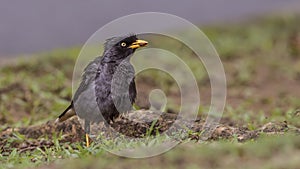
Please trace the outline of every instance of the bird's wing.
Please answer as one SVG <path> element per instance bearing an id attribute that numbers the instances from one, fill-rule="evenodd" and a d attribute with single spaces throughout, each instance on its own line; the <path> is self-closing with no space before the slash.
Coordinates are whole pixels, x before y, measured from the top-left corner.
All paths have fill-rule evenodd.
<path id="1" fill-rule="evenodd" d="M 82 118 L 88 121 L 94 122 L 98 122 L 102 120 L 102 117 L 96 101 L 95 82 L 96 75 L 97 75 L 100 70 L 99 67 L 102 57 L 97 57 L 96 59 L 89 63 L 85 69 L 83 74 L 82 76 L 82 80 L 77 90 L 74 95 L 73 100 L 74 109 L 79 118 Z"/>
<path id="2" fill-rule="evenodd" d="M 88 90 L 89 85 L 92 83 L 95 78 L 96 74 L 98 70 L 98 65 L 99 65 L 101 61 L 101 57 L 98 57 L 91 62 L 90 62 L 84 70 L 84 72 L 82 76 L 82 80 L 79 86 L 79 87 L 74 95 L 73 99 L 71 103 L 66 109 L 63 113 L 61 113 L 59 117 L 56 120 L 56 122 L 62 122 L 75 115 L 76 115 L 76 113 L 74 109 L 74 101 L 77 101 L 79 97 L 84 91 Z"/>
<path id="3" fill-rule="evenodd" d="M 82 76 L 82 80 L 77 90 L 74 95 L 73 100 L 74 101 L 76 101 L 82 92 L 83 92 L 87 89 L 90 84 L 94 82 L 98 69 L 98 67 L 101 61 L 101 57 L 98 57 L 91 62 L 90 62 L 84 70 L 84 72 Z"/>

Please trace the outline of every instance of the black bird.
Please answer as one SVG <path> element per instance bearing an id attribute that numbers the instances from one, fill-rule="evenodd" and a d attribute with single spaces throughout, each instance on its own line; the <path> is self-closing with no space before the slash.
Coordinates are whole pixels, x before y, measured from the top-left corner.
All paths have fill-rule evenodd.
<path id="1" fill-rule="evenodd" d="M 146 46 L 148 42 L 138 39 L 136 35 L 130 35 L 125 37 L 115 37 L 105 40 L 103 55 L 96 58 L 87 65 L 82 76 L 82 80 L 79 87 L 75 93 L 70 105 L 67 108 L 58 118 L 55 122 L 62 122 L 76 114 L 82 119 L 84 119 L 84 128 L 86 135 L 86 143 L 88 147 L 89 145 L 90 123 L 98 123 L 103 121 L 108 124 L 121 113 L 125 112 L 131 109 L 136 97 L 136 88 L 134 78 L 134 69 L 130 62 L 130 58 L 137 48 Z"/>

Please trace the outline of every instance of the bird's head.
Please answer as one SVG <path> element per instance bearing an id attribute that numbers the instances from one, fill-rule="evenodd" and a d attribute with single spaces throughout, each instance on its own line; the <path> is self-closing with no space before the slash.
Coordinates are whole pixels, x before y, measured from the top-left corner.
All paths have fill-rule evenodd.
<path id="1" fill-rule="evenodd" d="M 123 60 L 127 58 L 134 53 L 137 48 L 143 47 L 147 45 L 149 43 L 148 42 L 143 40 L 139 40 L 136 35 L 128 35 L 130 36 L 120 37 L 114 37 L 106 40 L 106 42 L 104 45 L 104 59 L 107 61 L 118 61 Z"/>

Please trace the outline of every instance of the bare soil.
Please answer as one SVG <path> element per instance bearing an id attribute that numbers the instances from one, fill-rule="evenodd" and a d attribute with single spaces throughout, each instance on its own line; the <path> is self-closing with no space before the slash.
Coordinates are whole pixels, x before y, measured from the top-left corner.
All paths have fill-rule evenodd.
<path id="1" fill-rule="evenodd" d="M 7 128 L 0 133 L 0 150 L 3 155 L 8 154 L 15 148 L 21 153 L 34 150 L 38 147 L 42 149 L 49 147 L 54 146 L 54 142 L 51 139 L 47 140 L 44 138 L 60 137 L 60 142 L 83 142 L 84 140 L 84 132 L 76 116 L 62 123 L 54 123 L 54 121 L 49 121 L 44 124 L 27 127 L 13 128 Z M 244 127 L 236 127 L 225 124 L 218 124 L 210 137 L 205 141 L 224 139 L 236 139 L 236 141 L 241 142 L 248 140 L 257 138 L 261 133 L 272 134 L 282 134 L 288 132 L 300 134 L 300 128 L 289 128 L 287 122 L 270 122 L 255 130 L 250 130 Z M 149 128 L 153 123 L 150 119 L 153 119 L 153 115 L 156 116 L 156 112 L 152 112 L 143 110 L 140 110 L 135 112 L 131 112 L 123 115 L 116 119 L 114 123 L 111 124 L 111 127 L 120 133 L 132 137 L 144 137 Z M 157 120 L 154 126 L 154 131 L 164 132 L 167 130 L 175 131 L 181 127 L 173 125 L 176 119 L 180 120 L 175 114 L 163 113 Z M 186 126 L 191 128 L 191 131 L 187 137 L 198 142 L 202 140 L 201 133 L 203 131 L 204 120 L 198 119 L 193 122 L 189 121 L 182 121 Z M 7 144 L 7 138 L 17 137 L 16 133 L 24 135 L 24 139 Z M 148 123 L 137 120 L 128 120 L 137 117 L 144 120 L 147 119 Z M 156 132 L 153 132 L 151 134 L 155 136 Z"/>

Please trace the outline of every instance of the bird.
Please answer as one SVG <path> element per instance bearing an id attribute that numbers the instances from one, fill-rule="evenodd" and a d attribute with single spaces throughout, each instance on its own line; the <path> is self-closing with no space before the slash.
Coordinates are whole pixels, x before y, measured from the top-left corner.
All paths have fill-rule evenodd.
<path id="1" fill-rule="evenodd" d="M 98 56 L 85 67 L 82 75 L 80 84 L 73 97 L 70 104 L 59 116 L 56 120 L 56 122 L 62 122 L 75 115 L 84 120 L 84 127 L 86 141 L 86 145 L 88 148 L 90 143 L 89 136 L 91 123 L 105 122 L 106 125 L 114 121 L 115 118 L 119 116 L 119 114 L 131 110 L 137 96 L 135 81 L 135 72 L 133 67 L 130 62 L 130 58 L 138 48 L 146 46 L 148 42 L 144 40 L 138 39 L 137 35 L 131 33 L 130 35 L 108 38 L 104 44 L 104 50 L 102 56 Z"/>

